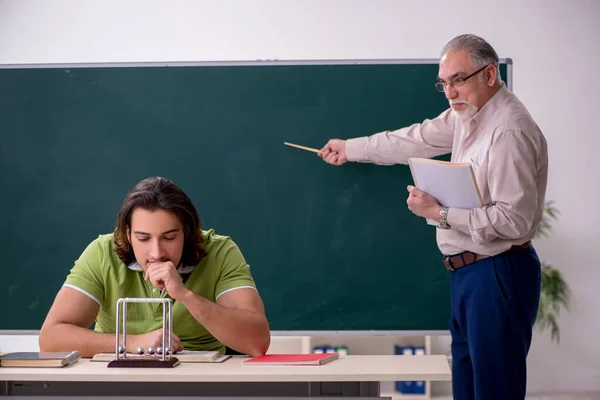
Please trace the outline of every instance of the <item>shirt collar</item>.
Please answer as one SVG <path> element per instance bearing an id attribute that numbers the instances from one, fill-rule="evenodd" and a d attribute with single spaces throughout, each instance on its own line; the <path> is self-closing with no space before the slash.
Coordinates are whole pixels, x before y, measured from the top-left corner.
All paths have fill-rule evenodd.
<path id="1" fill-rule="evenodd" d="M 473 119 L 477 124 L 479 126 L 483 125 L 493 114 L 505 100 L 508 96 L 509 92 L 504 83 L 503 82 L 501 87 L 483 106 L 475 115 Z"/>

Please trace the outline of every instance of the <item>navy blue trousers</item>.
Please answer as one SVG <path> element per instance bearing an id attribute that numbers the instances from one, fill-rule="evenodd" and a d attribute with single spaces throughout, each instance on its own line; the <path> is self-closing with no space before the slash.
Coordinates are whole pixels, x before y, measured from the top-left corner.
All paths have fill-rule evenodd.
<path id="1" fill-rule="evenodd" d="M 452 371 L 453 395 L 455 400 L 516 400 L 525 399 L 526 391 L 526 360 L 532 337 L 532 329 L 536 318 L 539 302 L 541 283 L 541 265 L 534 248 L 519 251 L 486 258 L 459 269 L 451 273 L 451 306 L 450 329 L 452 337 Z"/>

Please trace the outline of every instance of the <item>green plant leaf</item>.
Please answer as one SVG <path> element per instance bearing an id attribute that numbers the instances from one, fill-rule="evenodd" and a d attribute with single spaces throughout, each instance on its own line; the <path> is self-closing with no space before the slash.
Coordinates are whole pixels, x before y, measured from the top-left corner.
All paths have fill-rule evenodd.
<path id="1" fill-rule="evenodd" d="M 537 228 L 536 233 L 536 237 L 547 237 L 550 233 L 552 229 L 552 222 L 558 219 L 559 210 L 554 206 L 554 201 L 552 200 L 546 202 L 544 206 L 544 211 L 540 222 Z"/>
<path id="2" fill-rule="evenodd" d="M 535 324 L 537 330 L 544 331 L 550 328 L 551 340 L 560 343 L 560 329 L 557 320 L 562 307 L 568 311 L 570 299 L 570 290 L 560 271 L 551 265 L 544 262 L 542 264 L 542 280 L 539 306 Z M 555 207 L 554 201 L 547 201 L 544 206 L 544 211 L 541 221 L 536 230 L 536 237 L 544 237 L 548 236 L 552 229 L 552 223 L 558 219 L 559 210 Z"/>
<path id="3" fill-rule="evenodd" d="M 549 328 L 551 332 L 551 338 L 558 343 L 560 342 L 560 330 L 557 322 L 557 318 L 560 312 L 561 307 L 568 310 L 570 295 L 570 291 L 559 270 L 543 262 L 542 267 L 542 284 L 540 296 L 540 302 L 536 322 L 537 327 L 541 332 Z"/>

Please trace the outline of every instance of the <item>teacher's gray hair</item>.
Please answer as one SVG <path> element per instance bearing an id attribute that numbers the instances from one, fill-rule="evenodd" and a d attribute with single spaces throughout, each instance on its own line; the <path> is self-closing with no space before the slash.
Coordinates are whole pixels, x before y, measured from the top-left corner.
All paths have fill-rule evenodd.
<path id="1" fill-rule="evenodd" d="M 489 64 L 493 64 L 496 68 L 497 72 L 497 82 L 501 81 L 499 66 L 499 58 L 496 52 L 490 44 L 482 38 L 472 34 L 462 34 L 449 41 L 443 48 L 441 52 L 442 57 L 448 53 L 464 50 L 467 50 L 471 62 L 477 69 Z"/>

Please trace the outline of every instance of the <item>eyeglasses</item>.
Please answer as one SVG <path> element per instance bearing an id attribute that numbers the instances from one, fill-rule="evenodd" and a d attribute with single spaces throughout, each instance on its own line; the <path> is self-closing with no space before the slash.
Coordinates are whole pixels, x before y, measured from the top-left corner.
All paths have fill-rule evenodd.
<path id="1" fill-rule="evenodd" d="M 449 82 L 437 81 L 434 85 L 439 92 L 444 92 L 447 85 L 448 85 L 452 88 L 453 87 L 459 87 L 463 86 L 466 81 L 470 78 L 474 76 L 485 69 L 486 67 L 490 65 L 488 64 L 471 74 L 465 77 L 460 77 L 453 80 Z"/>

